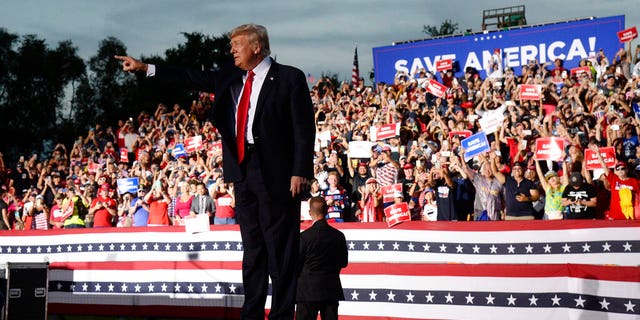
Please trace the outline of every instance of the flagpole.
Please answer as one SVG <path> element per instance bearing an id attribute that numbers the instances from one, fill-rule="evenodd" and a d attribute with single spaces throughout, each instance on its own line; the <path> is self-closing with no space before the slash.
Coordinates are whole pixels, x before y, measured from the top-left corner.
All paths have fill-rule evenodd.
<path id="1" fill-rule="evenodd" d="M 354 88 L 355 88 L 359 87 L 360 83 L 359 68 L 358 56 L 357 51 L 357 41 L 355 44 L 354 52 L 354 56 L 352 70 L 352 77 L 351 82 Z"/>

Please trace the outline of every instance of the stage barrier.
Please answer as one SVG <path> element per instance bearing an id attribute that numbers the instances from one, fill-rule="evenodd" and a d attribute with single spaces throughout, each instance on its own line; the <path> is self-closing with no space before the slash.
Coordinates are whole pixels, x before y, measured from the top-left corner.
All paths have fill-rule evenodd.
<path id="1" fill-rule="evenodd" d="M 345 233 L 349 250 L 349 265 L 341 274 L 346 300 L 340 303 L 340 319 L 508 319 L 513 317 L 528 319 L 639 319 L 640 312 L 640 221 L 505 221 L 501 222 L 408 222 L 389 228 L 383 223 L 361 224 L 355 223 L 333 224 Z M 100 315 L 181 317 L 231 319 L 237 318 L 244 298 L 241 274 L 242 244 L 237 226 L 211 226 L 210 232 L 187 234 L 183 227 L 117 228 L 0 232 L 0 262 L 49 262 L 48 313 Z"/>

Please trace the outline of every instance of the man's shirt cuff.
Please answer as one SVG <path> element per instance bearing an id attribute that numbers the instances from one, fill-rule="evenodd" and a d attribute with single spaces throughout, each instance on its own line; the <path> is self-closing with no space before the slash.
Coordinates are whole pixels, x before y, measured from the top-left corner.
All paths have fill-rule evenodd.
<path id="1" fill-rule="evenodd" d="M 146 77 L 151 77 L 155 76 L 156 70 L 155 65 L 153 64 L 148 64 L 147 67 Z"/>

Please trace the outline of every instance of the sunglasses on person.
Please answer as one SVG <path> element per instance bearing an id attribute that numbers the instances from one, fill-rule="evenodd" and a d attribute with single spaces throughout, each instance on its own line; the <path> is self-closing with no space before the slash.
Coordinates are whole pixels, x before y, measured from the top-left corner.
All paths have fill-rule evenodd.
<path id="1" fill-rule="evenodd" d="M 626 170 L 626 167 L 620 166 L 621 167 L 616 167 L 615 170 L 618 171 L 622 171 Z"/>

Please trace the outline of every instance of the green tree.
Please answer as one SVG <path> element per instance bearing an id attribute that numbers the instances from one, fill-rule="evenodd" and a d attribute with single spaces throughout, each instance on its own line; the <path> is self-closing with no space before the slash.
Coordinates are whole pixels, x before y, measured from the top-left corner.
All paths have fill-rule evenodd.
<path id="1" fill-rule="evenodd" d="M 3 122 L 2 132 L 3 136 L 12 136 L 11 143 L 21 148 L 30 149 L 38 149 L 45 138 L 56 138 L 59 115 L 65 96 L 65 88 L 83 74 L 85 69 L 82 59 L 78 57 L 77 50 L 70 41 L 61 41 L 55 49 L 49 49 L 44 40 L 34 35 L 26 35 L 17 40 L 17 36 L 1 31 L 0 36 L 1 47 L 0 52 L 0 69 L 3 70 L 0 82 L 1 90 L 0 108 L 3 115 Z"/>
<path id="2" fill-rule="evenodd" d="M 9 70 L 10 62 L 14 61 L 16 52 L 15 51 L 15 47 L 18 36 L 7 31 L 6 29 L 0 28 L 0 110 L 5 111 L 4 109 L 7 101 L 7 87 L 11 77 Z M 2 126 L 3 122 L 0 122 L 0 126 Z M 1 113 L 5 115 L 5 112 Z"/>
<path id="3" fill-rule="evenodd" d="M 188 67 L 204 69 L 215 69 L 232 62 L 232 57 L 230 53 L 229 38 L 226 34 L 220 37 L 211 36 L 196 32 L 191 33 L 183 32 L 181 34 L 185 37 L 186 41 L 175 48 L 171 48 L 165 51 L 166 58 L 166 62 L 170 64 Z"/>
<path id="4" fill-rule="evenodd" d="M 92 103 L 90 105 L 93 109 L 93 113 L 95 120 L 100 119 L 100 122 L 105 125 L 110 125 L 130 114 L 133 103 L 134 91 L 136 88 L 135 77 L 123 72 L 120 62 L 112 57 L 115 55 L 126 55 L 126 47 L 120 40 L 114 37 L 109 37 L 101 41 L 97 54 L 91 57 L 88 64 L 90 72 L 88 75 L 88 83 L 93 91 L 94 96 L 90 99 Z M 84 90 L 81 94 L 87 94 L 89 90 Z"/>
<path id="5" fill-rule="evenodd" d="M 458 29 L 458 23 L 453 23 L 451 19 L 445 19 L 441 24 L 439 28 L 435 26 L 429 25 L 423 25 L 423 32 L 431 37 L 443 36 L 450 35 L 454 34 Z"/>
<path id="6" fill-rule="evenodd" d="M 183 32 L 182 34 L 185 38 L 185 42 L 178 45 L 165 51 L 165 58 L 155 56 L 149 57 L 142 57 L 143 61 L 156 64 L 162 63 L 201 70 L 208 70 L 215 69 L 232 64 L 233 60 L 230 53 L 229 38 L 227 34 L 217 37 L 196 32 L 192 33 Z M 138 73 L 137 75 L 139 86 L 137 92 L 137 101 L 147 109 L 154 109 L 157 104 L 161 102 L 170 105 L 177 103 L 188 109 L 192 100 L 197 99 L 198 92 L 191 90 L 183 90 L 172 88 L 163 88 L 147 85 L 148 83 L 143 74 Z"/>

